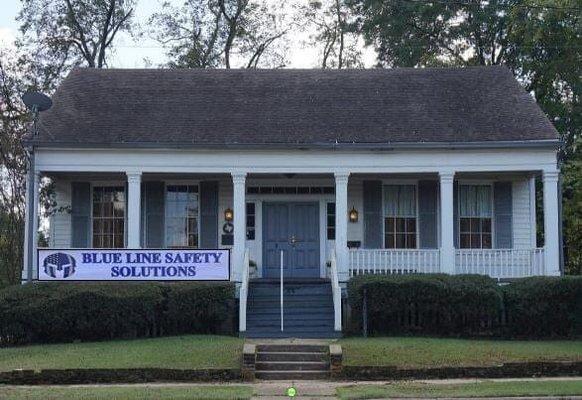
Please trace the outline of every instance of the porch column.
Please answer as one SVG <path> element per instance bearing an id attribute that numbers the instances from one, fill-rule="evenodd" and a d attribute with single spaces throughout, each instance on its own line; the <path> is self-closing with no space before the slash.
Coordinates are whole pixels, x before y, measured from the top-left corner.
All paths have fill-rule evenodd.
<path id="1" fill-rule="evenodd" d="M 26 206 L 25 231 L 22 279 L 30 283 L 34 279 L 36 279 L 38 269 L 36 264 L 38 260 L 36 256 L 38 245 L 38 237 L 37 239 L 39 216 L 38 218 L 39 198 L 39 190 L 40 174 L 34 170 L 34 164 L 31 160 L 30 170 L 26 178 Z M 32 160 L 33 155 L 30 156 Z"/>
<path id="2" fill-rule="evenodd" d="M 348 258 L 347 235 L 347 221 L 348 217 L 347 198 L 347 188 L 349 177 L 349 173 L 345 173 L 335 173 L 335 243 L 335 248 L 339 279 L 340 282 L 344 282 L 348 280 Z"/>
<path id="3" fill-rule="evenodd" d="M 440 271 L 444 273 L 451 274 L 455 274 L 455 259 L 454 236 L 454 193 L 453 195 L 454 172 L 451 171 L 439 172 L 440 184 L 440 220 L 441 232 L 440 255 Z"/>
<path id="4" fill-rule="evenodd" d="M 127 172 L 128 192 L 128 197 L 127 202 L 128 206 L 127 215 L 127 222 L 128 226 L 127 228 L 128 236 L 127 248 L 137 249 L 140 248 L 140 232 L 141 210 L 141 172 Z"/>
<path id="5" fill-rule="evenodd" d="M 559 231 L 559 218 L 558 214 L 559 210 L 558 199 L 558 185 L 559 171 L 555 170 L 543 171 L 543 195 L 544 217 L 544 253 L 545 275 L 558 276 L 561 274 L 560 269 L 559 242 L 560 244 Z"/>
<path id="6" fill-rule="evenodd" d="M 246 177 L 246 173 L 236 172 L 238 173 L 232 173 L 233 187 L 233 197 L 234 219 L 233 223 L 234 227 L 233 249 L 232 256 L 231 265 L 233 269 L 233 279 L 240 281 L 242 280 L 242 267 L 244 260 L 244 256 L 246 245 L 246 192 L 245 187 Z"/>

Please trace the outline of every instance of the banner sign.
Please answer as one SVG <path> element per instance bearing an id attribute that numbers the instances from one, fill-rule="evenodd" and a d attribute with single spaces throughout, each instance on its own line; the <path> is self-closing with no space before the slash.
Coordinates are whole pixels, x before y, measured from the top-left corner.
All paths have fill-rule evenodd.
<path id="1" fill-rule="evenodd" d="M 38 249 L 38 280 L 43 281 L 217 281 L 230 279 L 230 251 L 225 249 L 208 250 L 184 249 L 70 249 L 66 250 L 48 249 Z"/>

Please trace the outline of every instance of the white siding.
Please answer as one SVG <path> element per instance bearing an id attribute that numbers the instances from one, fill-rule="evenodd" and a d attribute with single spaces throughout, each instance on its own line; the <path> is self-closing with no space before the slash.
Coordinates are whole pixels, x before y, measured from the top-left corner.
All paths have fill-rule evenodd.
<path id="1" fill-rule="evenodd" d="M 523 178 L 514 180 L 512 185 L 513 231 L 513 247 L 517 249 L 526 249 L 532 247 L 531 239 L 532 237 L 532 230 L 536 230 L 532 225 L 532 215 L 535 211 L 530 198 L 530 179 L 525 177 Z"/>
<path id="2" fill-rule="evenodd" d="M 59 211 L 49 217 L 49 246 L 55 248 L 67 248 L 71 247 L 71 217 L 70 213 L 71 199 L 71 182 L 63 180 L 57 180 L 55 183 L 55 198 L 57 210 L 64 206 L 64 211 Z"/>

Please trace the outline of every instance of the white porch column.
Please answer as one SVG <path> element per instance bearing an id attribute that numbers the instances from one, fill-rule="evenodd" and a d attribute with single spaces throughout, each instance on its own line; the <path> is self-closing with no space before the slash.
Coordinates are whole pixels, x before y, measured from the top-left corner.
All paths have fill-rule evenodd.
<path id="1" fill-rule="evenodd" d="M 558 199 L 558 183 L 559 171 L 555 170 L 543 171 L 543 195 L 544 217 L 544 251 L 545 275 L 560 276 L 560 258 L 559 247 L 560 243 L 559 232 L 559 218 L 558 214 L 559 210 Z"/>
<path id="2" fill-rule="evenodd" d="M 140 248 L 140 233 L 141 211 L 141 173 L 137 172 L 127 172 L 128 192 L 128 198 L 127 202 L 128 206 L 127 215 L 127 225 L 128 239 L 127 248 L 137 249 Z"/>
<path id="3" fill-rule="evenodd" d="M 349 173 L 345 173 L 335 173 L 335 248 L 339 279 L 340 282 L 344 282 L 348 280 L 348 259 L 347 236 L 348 209 L 347 206 L 347 189 L 349 177 Z"/>
<path id="4" fill-rule="evenodd" d="M 246 172 L 237 172 L 232 174 L 233 186 L 233 203 L 234 219 L 233 223 L 234 227 L 233 249 L 232 256 L 231 265 L 233 269 L 233 279 L 240 281 L 242 280 L 242 267 L 244 260 L 244 256 L 246 244 L 246 184 Z"/>
<path id="5" fill-rule="evenodd" d="M 454 172 L 450 171 L 444 171 L 439 173 L 440 183 L 440 220 L 441 232 L 440 255 L 440 269 L 442 273 L 455 274 L 455 259 L 454 236 L 454 196 L 453 194 Z"/>
<path id="6" fill-rule="evenodd" d="M 40 174 L 36 171 L 31 171 L 26 178 L 27 191 L 26 194 L 26 209 L 25 228 L 23 264 L 22 279 L 30 282 L 36 278 L 38 269 L 36 256 L 38 247 L 38 229 L 39 217 L 38 213 L 39 207 L 39 194 Z M 31 168 L 34 168 L 34 164 L 31 164 Z"/>

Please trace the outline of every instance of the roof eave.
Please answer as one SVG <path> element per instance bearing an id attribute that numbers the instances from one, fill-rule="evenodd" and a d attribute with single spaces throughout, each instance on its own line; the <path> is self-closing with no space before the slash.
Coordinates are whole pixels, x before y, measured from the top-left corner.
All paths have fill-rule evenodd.
<path id="1" fill-rule="evenodd" d="M 251 143 L 247 144 L 243 143 L 203 143 L 199 144 L 189 143 L 130 142 L 118 143 L 92 143 L 70 142 L 49 142 L 33 140 L 23 141 L 24 146 L 38 148 L 46 148 L 97 149 L 175 149 L 192 150 L 217 149 L 278 150 L 282 149 L 305 150 L 340 150 L 347 151 L 358 150 L 381 151 L 427 149 L 493 149 L 516 148 L 543 148 L 558 149 L 563 142 L 558 139 L 543 139 L 541 140 L 506 141 L 449 142 L 408 142 L 386 143 Z"/>

